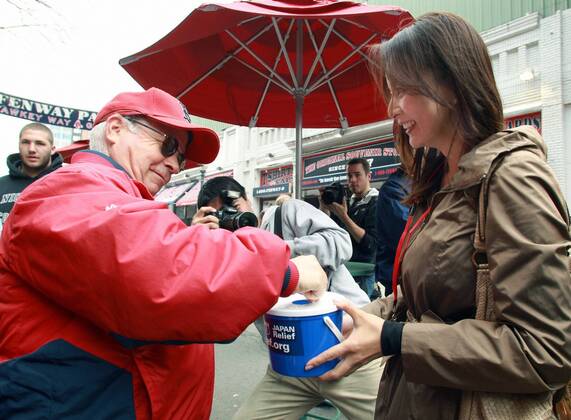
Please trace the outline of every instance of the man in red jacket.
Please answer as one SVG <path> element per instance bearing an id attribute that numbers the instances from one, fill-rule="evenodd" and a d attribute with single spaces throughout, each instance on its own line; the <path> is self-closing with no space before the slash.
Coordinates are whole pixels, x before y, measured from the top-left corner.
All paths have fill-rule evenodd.
<path id="1" fill-rule="evenodd" d="M 245 327 L 274 304 L 278 297 L 297 291 L 319 294 L 326 286 L 326 276 L 314 257 L 289 259 L 288 246 L 274 235 L 251 227 L 232 232 L 200 226 L 186 227 L 164 204 L 153 201 L 153 196 L 179 169 L 214 160 L 220 145 L 215 132 L 191 123 L 189 114 L 180 102 L 163 91 L 152 88 L 144 92 L 119 94 L 99 112 L 90 137 L 91 151 L 78 152 L 69 165 L 37 181 L 23 192 L 4 226 L 0 248 L 0 418 L 64 418 L 75 415 L 84 418 L 108 418 L 207 419 L 210 413 L 214 378 L 213 342 L 233 341 Z"/>

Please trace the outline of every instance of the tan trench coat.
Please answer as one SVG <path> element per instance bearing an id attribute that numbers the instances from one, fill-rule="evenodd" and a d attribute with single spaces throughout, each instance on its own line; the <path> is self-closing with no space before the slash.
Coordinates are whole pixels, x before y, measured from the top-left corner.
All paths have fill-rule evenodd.
<path id="1" fill-rule="evenodd" d="M 545 146 L 534 128 L 527 128 L 497 133 L 463 156 L 459 163 L 459 170 L 450 184 L 434 196 L 431 213 L 422 226 L 414 232 L 402 263 L 400 283 L 409 318 L 415 321 L 407 323 L 403 330 L 401 355 L 388 359 L 379 389 L 376 419 L 457 419 L 462 390 L 520 393 L 544 393 L 562 387 L 571 377 L 571 281 L 567 266 L 570 239 L 566 204 L 553 173 L 547 164 Z M 476 216 L 477 192 L 493 161 L 501 157 L 501 161 L 491 175 L 485 231 L 497 322 L 475 321 L 475 270 L 471 262 Z M 386 318 L 392 315 L 390 297 L 370 304 L 366 310 Z M 427 209 L 415 209 L 413 217 L 417 218 Z"/>

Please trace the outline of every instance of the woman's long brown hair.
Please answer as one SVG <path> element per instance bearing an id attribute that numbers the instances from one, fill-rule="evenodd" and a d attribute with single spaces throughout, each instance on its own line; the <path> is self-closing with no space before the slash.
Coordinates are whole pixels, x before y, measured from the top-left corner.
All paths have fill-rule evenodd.
<path id="1" fill-rule="evenodd" d="M 449 109 L 452 117 L 450 123 L 454 124 L 459 137 L 465 141 L 463 148 L 466 152 L 482 141 L 503 128 L 503 112 L 501 100 L 495 81 L 490 58 L 485 44 L 475 29 L 459 16 L 445 12 L 425 14 L 399 31 L 393 38 L 371 48 L 370 53 L 373 63 L 370 70 L 390 110 L 391 94 L 387 84 L 387 79 L 393 88 L 403 92 L 429 97 L 443 107 Z M 413 180 L 411 193 L 405 202 L 409 204 L 426 205 L 434 193 L 439 190 L 447 165 L 445 156 L 435 149 L 425 148 L 415 150 L 409 145 L 408 136 L 403 128 L 395 124 L 395 140 L 404 167 Z M 437 84 L 452 92 L 453 101 L 438 95 Z"/>

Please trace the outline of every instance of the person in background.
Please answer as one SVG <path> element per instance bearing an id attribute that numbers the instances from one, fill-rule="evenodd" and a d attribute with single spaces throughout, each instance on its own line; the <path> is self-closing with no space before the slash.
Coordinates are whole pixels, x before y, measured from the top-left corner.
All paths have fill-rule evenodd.
<path id="1" fill-rule="evenodd" d="M 376 388 L 382 372 L 377 360 L 355 371 L 353 375 L 336 382 L 324 384 L 316 378 L 297 378 L 280 375 L 268 366 L 266 373 L 245 402 L 234 416 L 234 420 L 275 419 L 298 419 L 312 408 L 327 400 L 337 407 L 350 419 L 365 419 L 373 417 L 376 394 Z M 282 204 L 269 207 L 265 212 L 260 228 L 275 233 L 284 239 L 291 251 L 291 256 L 315 255 L 321 265 L 329 274 L 329 290 L 343 296 L 357 306 L 363 306 L 369 302 L 367 295 L 356 283 L 344 264 L 352 254 L 351 241 L 348 233 L 322 212 L 310 204 L 283 194 L 276 201 Z M 197 203 L 202 215 L 220 209 L 220 201 L 216 199 L 225 191 L 235 190 L 241 193 L 245 189 L 232 177 L 219 177 L 210 180 L 203 185 Z M 235 203 L 235 207 L 242 211 L 251 211 L 245 192 Z M 204 218 L 198 215 L 193 223 L 206 223 L 213 228 L 212 219 Z M 263 320 L 258 319 L 256 325 L 261 334 L 265 335 Z"/>
<path id="2" fill-rule="evenodd" d="M 385 296 L 392 294 L 392 279 L 393 267 L 399 240 L 405 227 L 409 212 L 409 207 L 403 203 L 410 191 L 410 180 L 407 176 L 403 168 L 399 167 L 396 171 L 390 175 L 380 188 L 376 209 L 377 230 L 378 234 L 375 269 L 376 281 L 384 291 Z M 384 293 L 379 293 L 381 297 Z"/>
<path id="3" fill-rule="evenodd" d="M 372 50 L 373 72 L 388 104 L 388 111 L 399 127 L 396 138 L 404 165 L 412 178 L 411 192 L 406 201 L 412 207 L 398 257 L 398 287 L 391 296 L 373 302 L 362 311 L 342 302 L 339 306 L 352 316 L 354 329 L 343 343 L 330 349 L 308 362 L 307 369 L 339 356 L 343 360 L 322 379 L 338 379 L 370 359 L 390 355 L 380 384 L 375 419 L 442 419 L 495 418 L 514 418 L 554 418 L 553 404 L 571 377 L 571 282 L 568 265 L 571 242 L 567 204 L 553 172 L 546 160 L 546 145 L 533 126 L 504 130 L 502 105 L 486 44 L 474 28 L 460 17 L 449 13 L 431 13 L 424 15 Z"/>
<path id="4" fill-rule="evenodd" d="M 374 264 L 377 246 L 376 205 L 378 194 L 378 190 L 370 186 L 371 177 L 369 161 L 362 158 L 350 159 L 347 165 L 347 176 L 349 189 L 352 193 L 348 206 L 345 198 L 341 203 L 335 202 L 328 204 L 324 203 L 322 197 L 323 191 L 320 197 L 320 209 L 332 217 L 335 222 L 350 234 L 353 248 L 353 253 L 350 261 Z M 371 275 L 356 276 L 355 279 L 359 285 L 367 294 L 371 298 L 376 297 L 375 276 L 374 270 Z"/>
<path id="5" fill-rule="evenodd" d="M 290 194 L 287 194 L 283 193 L 285 194 L 281 194 L 276 198 L 275 203 L 275 205 L 280 206 L 288 200 L 292 198 Z"/>
<path id="6" fill-rule="evenodd" d="M 311 299 L 326 289 L 327 278 L 314 256 L 291 258 L 287 244 L 268 232 L 246 227 L 235 232 L 201 226 L 188 227 L 163 203 L 153 201 L 153 195 L 182 169 L 214 161 L 220 143 L 215 131 L 193 124 L 187 110 L 174 96 L 152 87 L 145 91 L 120 93 L 99 111 L 90 135 L 90 151 L 76 152 L 71 164 L 36 181 L 22 193 L 4 227 L 0 250 L 0 417 L 52 418 L 177 419 L 209 419 L 214 385 L 214 342 L 226 342 L 237 337 L 250 323 L 275 304 L 279 296 L 305 291 Z"/>
<path id="7" fill-rule="evenodd" d="M 48 127 L 40 123 L 29 123 L 22 128 L 19 135 L 19 152 L 8 156 L 7 163 L 9 174 L 0 178 L 0 231 L 17 198 L 26 187 L 36 180 L 62 166 L 63 158 L 59 153 L 55 153 L 53 134 Z"/>

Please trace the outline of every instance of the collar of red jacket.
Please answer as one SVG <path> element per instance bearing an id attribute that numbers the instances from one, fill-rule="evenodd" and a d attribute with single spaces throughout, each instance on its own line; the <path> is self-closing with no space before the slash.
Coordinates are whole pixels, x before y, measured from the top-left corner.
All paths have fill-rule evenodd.
<path id="1" fill-rule="evenodd" d="M 92 163 L 112 167 L 125 173 L 133 183 L 134 183 L 141 194 L 142 198 L 150 200 L 154 200 L 154 196 L 150 193 L 145 185 L 139 181 L 132 178 L 131 176 L 123 167 L 110 157 L 100 152 L 92 150 L 78 151 L 72 156 L 71 161 L 72 164 L 77 163 Z"/>

